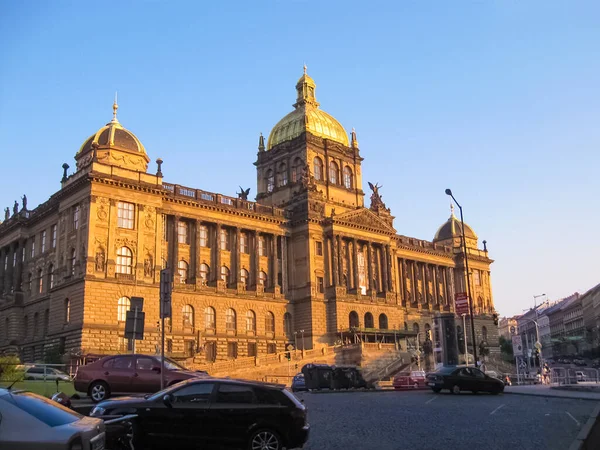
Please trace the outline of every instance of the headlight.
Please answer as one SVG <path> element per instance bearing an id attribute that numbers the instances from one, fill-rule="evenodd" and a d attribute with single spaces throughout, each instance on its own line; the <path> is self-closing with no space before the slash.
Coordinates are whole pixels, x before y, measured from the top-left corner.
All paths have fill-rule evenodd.
<path id="1" fill-rule="evenodd" d="M 91 417 L 97 417 L 105 415 L 106 409 L 102 407 L 97 406 L 93 408 L 90 414 Z"/>

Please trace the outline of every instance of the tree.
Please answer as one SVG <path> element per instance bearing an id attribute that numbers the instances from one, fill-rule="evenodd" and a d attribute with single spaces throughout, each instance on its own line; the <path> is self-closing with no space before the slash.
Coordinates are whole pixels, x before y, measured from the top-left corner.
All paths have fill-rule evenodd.
<path id="1" fill-rule="evenodd" d="M 499 339 L 500 349 L 502 354 L 508 357 L 509 357 L 511 361 L 514 357 L 513 352 L 512 343 L 511 341 L 506 339 L 504 336 L 500 336 Z"/>
<path id="2" fill-rule="evenodd" d="M 23 367 L 20 362 L 19 358 L 15 356 L 5 356 L 0 358 L 0 381 L 4 384 L 9 383 L 23 379 Z"/>

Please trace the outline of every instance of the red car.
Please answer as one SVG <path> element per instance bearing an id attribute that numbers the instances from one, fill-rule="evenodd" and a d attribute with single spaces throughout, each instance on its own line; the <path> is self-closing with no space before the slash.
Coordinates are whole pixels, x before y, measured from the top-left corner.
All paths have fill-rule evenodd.
<path id="1" fill-rule="evenodd" d="M 393 384 L 394 389 L 398 390 L 405 389 L 415 389 L 426 388 L 426 375 L 424 371 L 414 371 L 410 372 L 403 372 L 398 374 L 394 377 Z"/>
<path id="2" fill-rule="evenodd" d="M 153 393 L 160 390 L 161 378 L 161 363 L 159 358 L 150 355 L 132 354 L 105 357 L 87 365 L 78 367 L 74 380 L 75 390 L 87 393 L 94 402 L 99 402 L 107 399 L 110 395 L 118 393 Z M 208 377 L 208 373 L 200 371 L 193 372 L 165 357 L 165 386 L 169 386 L 175 383 L 194 377 Z"/>

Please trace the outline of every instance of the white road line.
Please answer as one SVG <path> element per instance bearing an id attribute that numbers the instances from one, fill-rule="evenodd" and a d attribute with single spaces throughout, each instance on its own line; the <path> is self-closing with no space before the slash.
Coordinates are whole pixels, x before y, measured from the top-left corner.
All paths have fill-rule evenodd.
<path id="1" fill-rule="evenodd" d="M 579 426 L 581 426 L 580 422 L 576 419 L 567 411 L 565 411 L 568 416 Z"/>
<path id="2" fill-rule="evenodd" d="M 439 397 L 437 396 L 435 396 L 433 397 L 426 402 L 424 403 L 428 404 L 432 402 L 437 398 Z"/>
<path id="3" fill-rule="evenodd" d="M 502 404 L 491 412 L 490 415 L 493 415 L 494 414 L 503 407 L 506 405 L 504 404 Z"/>

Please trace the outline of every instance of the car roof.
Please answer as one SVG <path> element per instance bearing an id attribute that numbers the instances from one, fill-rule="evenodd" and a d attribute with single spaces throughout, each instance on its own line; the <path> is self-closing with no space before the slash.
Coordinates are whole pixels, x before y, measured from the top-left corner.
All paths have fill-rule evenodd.
<path id="1" fill-rule="evenodd" d="M 214 378 L 191 378 L 183 381 L 179 383 L 184 385 L 188 384 L 203 383 L 216 383 L 242 385 L 254 387 L 268 388 L 272 389 L 276 389 L 280 390 L 285 388 L 284 384 L 271 383 L 258 381 L 240 379 L 228 378 Z"/>

